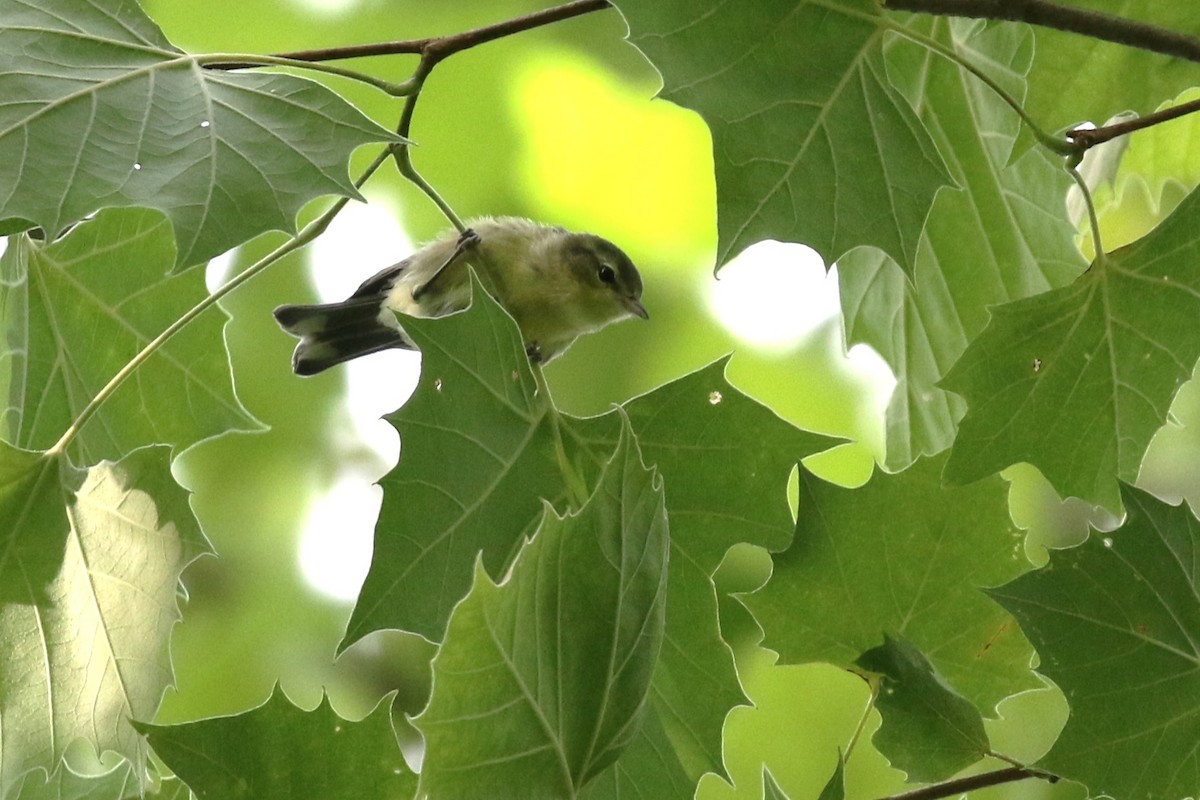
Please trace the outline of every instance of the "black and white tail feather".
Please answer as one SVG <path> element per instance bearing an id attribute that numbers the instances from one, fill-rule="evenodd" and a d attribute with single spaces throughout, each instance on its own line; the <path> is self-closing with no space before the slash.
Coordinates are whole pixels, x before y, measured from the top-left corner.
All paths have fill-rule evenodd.
<path id="1" fill-rule="evenodd" d="M 275 309 L 274 316 L 284 330 L 301 339 L 293 352 L 292 365 L 295 374 L 305 376 L 314 375 L 337 364 L 365 355 L 393 348 L 416 349 L 396 322 L 394 314 L 384 304 L 407 263 L 401 262 L 379 273 L 366 281 L 345 301 L 314 305 L 284 305 Z"/>

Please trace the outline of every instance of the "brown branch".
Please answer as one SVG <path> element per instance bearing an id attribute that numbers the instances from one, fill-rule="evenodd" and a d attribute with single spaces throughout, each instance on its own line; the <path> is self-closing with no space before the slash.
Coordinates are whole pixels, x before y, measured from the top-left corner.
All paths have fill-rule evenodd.
<path id="1" fill-rule="evenodd" d="M 1066 136 L 1083 149 L 1086 150 L 1120 136 L 1124 135 L 1193 113 L 1200 110 L 1200 98 L 1118 123 L 1095 128 L 1080 128 L 1068 132 Z"/>
<path id="2" fill-rule="evenodd" d="M 956 779 L 889 796 L 880 800 L 937 800 L 941 798 L 952 797 L 978 789 L 1031 778 L 1043 779 L 1053 783 L 1058 782 L 1058 777 L 1041 771 L 1020 767 L 1009 767 L 1002 769 Z"/>
<path id="3" fill-rule="evenodd" d="M 1015 21 L 1086 35 L 1095 38 L 1200 63 L 1200 38 L 1118 16 L 1062 5 L 1044 0 L 885 0 L 884 8 L 940 15 Z"/>
<path id="4" fill-rule="evenodd" d="M 436 37 L 314 49 L 275 54 L 275 57 L 308 62 L 323 62 L 364 57 L 405 54 L 416 55 L 432 59 L 434 63 L 454 53 L 508 36 L 610 7 L 610 0 L 575 0 L 567 3 L 501 22 L 460 33 Z M 259 64 L 230 62 L 204 65 L 212 69 L 240 69 L 263 66 Z"/>

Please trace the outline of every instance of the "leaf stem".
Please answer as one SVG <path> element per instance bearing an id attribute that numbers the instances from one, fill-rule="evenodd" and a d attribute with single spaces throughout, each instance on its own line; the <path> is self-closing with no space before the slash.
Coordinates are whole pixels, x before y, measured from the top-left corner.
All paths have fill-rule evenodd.
<path id="1" fill-rule="evenodd" d="M 936 800 L 940 798 L 953 797 L 977 789 L 1033 778 L 1037 778 L 1053 783 L 1059 780 L 1057 776 L 1038 770 L 1016 766 L 964 777 L 881 798 L 881 800 Z"/>
<path id="2" fill-rule="evenodd" d="M 870 687 L 870 696 L 843 756 L 843 763 L 849 760 L 865 728 L 868 719 L 878 699 L 880 687 L 880 680 L 876 677 L 861 673 L 857 673 Z"/>
<path id="3" fill-rule="evenodd" d="M 369 74 L 337 66 L 279 55 L 230 54 L 219 53 L 197 56 L 194 61 L 203 68 L 214 70 L 233 70 L 264 66 L 292 67 L 342 77 L 370 85 L 392 96 L 405 96 L 412 90 L 408 81 L 396 82 L 384 80 Z"/>
<path id="4" fill-rule="evenodd" d="M 96 412 L 136 370 L 173 336 L 231 292 L 285 256 L 305 246 L 321 234 L 348 203 L 350 197 L 340 197 L 331 207 L 286 242 L 229 280 L 190 309 L 148 343 L 110 379 L 82 409 L 56 443 L 47 452 L 48 456 L 62 454 Z M 354 183 L 359 188 L 390 156 L 393 149 L 401 145 L 397 143 L 385 147 Z"/>
<path id="5" fill-rule="evenodd" d="M 1040 144 L 1060 156 L 1072 156 L 1078 152 L 1078 147 L 1072 142 L 1048 133 L 1040 127 L 1019 102 L 988 74 L 950 47 L 930 37 L 912 30 L 894 20 L 884 19 L 884 26 L 892 31 L 941 55 L 969 72 L 983 82 L 1004 102 L 1011 107 L 1014 111 L 1030 129 Z"/>
<path id="6" fill-rule="evenodd" d="M 1098 218 L 1092 196 L 1085 180 L 1076 168 L 1076 164 L 1068 163 L 1067 168 L 1068 172 L 1082 193 L 1088 213 L 1092 240 L 1095 253 L 1092 265 L 1103 265 L 1106 258 L 1099 230 Z"/>
<path id="7" fill-rule="evenodd" d="M 1123 17 L 1042 0 L 885 0 L 883 6 L 888 9 L 942 15 L 1024 22 L 1030 24 L 1085 35 L 1090 37 L 1200 63 L 1200 38 Z"/>
<path id="8" fill-rule="evenodd" d="M 588 499 L 589 492 L 586 482 L 567 456 L 562 433 L 562 421 L 558 409 L 554 404 L 541 364 L 531 363 L 538 392 L 545 406 L 545 413 L 550 416 L 554 440 L 556 457 L 564 480 L 570 511 L 580 510 Z"/>

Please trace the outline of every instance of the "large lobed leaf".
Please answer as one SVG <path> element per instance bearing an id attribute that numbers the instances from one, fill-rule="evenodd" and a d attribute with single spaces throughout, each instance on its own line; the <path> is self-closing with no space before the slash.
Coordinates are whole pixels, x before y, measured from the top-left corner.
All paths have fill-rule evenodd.
<path id="1" fill-rule="evenodd" d="M 469 590 L 477 554 L 489 576 L 499 577 L 541 518 L 543 499 L 566 506 L 566 491 L 553 428 L 558 427 L 564 457 L 586 485 L 592 485 L 620 436 L 619 413 L 592 419 L 553 418 L 536 391 L 517 329 L 491 298 L 481 291 L 469 311 L 439 320 L 404 320 L 409 332 L 424 348 L 421 383 L 409 404 L 393 417 L 403 438 L 399 466 L 381 482 L 385 491 L 371 569 L 349 628 L 349 641 L 379 627 L 415 628 L 440 641 L 453 604 Z M 728 385 L 719 362 L 632 401 L 624 407 L 647 462 L 656 465 L 666 483 L 672 521 L 671 556 L 665 639 L 654 676 L 649 715 L 621 760 L 586 789 L 589 797 L 623 796 L 637 786 L 663 797 L 689 797 L 701 772 L 722 771 L 721 730 L 726 713 L 744 699 L 729 649 L 720 636 L 712 573 L 730 546 L 744 540 L 774 549 L 787 546 L 793 526 L 784 491 L 788 475 L 800 458 L 831 445 L 834 440 L 800 431 Z M 436 569 L 412 568 L 413 559 L 436 565 Z"/>
<path id="2" fill-rule="evenodd" d="M 1200 275 L 1194 267 L 1200 258 L 1200 192 L 1194 190 L 1167 219 L 1141 240 L 1107 255 L 1070 286 L 993 309 L 993 319 L 946 376 L 943 386 L 964 396 L 969 408 L 945 471 L 949 480 L 966 483 L 1023 460 L 1036 466 L 1062 495 L 1076 496 L 1114 510 L 1119 502 L 1117 480 L 1134 480 L 1152 436 L 1166 420 L 1168 407 L 1180 385 L 1189 378 L 1200 353 Z"/>
<path id="3" fill-rule="evenodd" d="M 925 459 L 897 476 L 878 473 L 865 486 L 852 490 L 836 487 L 802 473 L 796 539 L 790 548 L 776 557 L 773 576 L 764 588 L 744 599 L 767 633 L 763 644 L 780 653 L 782 663 L 826 662 L 848 666 L 888 634 L 899 634 L 919 648 L 953 687 L 989 716 L 1002 698 L 1040 685 L 1029 668 L 1031 649 L 1013 619 L 989 602 L 979 589 L 1001 584 L 1029 568 L 1021 553 L 1020 534 L 1008 516 L 1005 484 L 996 476 L 963 488 L 944 488 L 940 482 L 941 459 Z"/>
<path id="4" fill-rule="evenodd" d="M 898 38 L 887 49 L 888 74 L 916 110 L 933 137 L 961 190 L 945 190 L 936 197 L 920 240 L 911 281 L 882 251 L 862 248 L 839 260 L 839 288 L 848 341 L 869 343 L 890 365 L 898 380 L 886 413 L 887 466 L 898 471 L 922 456 L 941 452 L 951 445 L 965 408 L 961 398 L 935 385 L 987 323 L 989 306 L 1034 294 L 1065 283 L 1085 268 L 1063 203 L 1068 175 L 1040 152 L 1029 153 L 1012 165 L 1008 161 L 1021 121 L 990 88 L 940 55 Z M 915 17 L 907 23 L 918 32 L 937 39 L 969 61 L 982 66 L 1014 96 L 1021 97 L 1032 50 L 1029 32 L 1014 26 L 981 27 L 968 22 Z"/>
<path id="5" fill-rule="evenodd" d="M 617 5 L 630 24 L 630 41 L 645 53 L 664 77 L 663 97 L 700 113 L 712 132 L 718 204 L 718 263 L 723 263 L 749 245 L 766 238 L 800 242 L 815 248 L 829 264 L 856 245 L 874 245 L 911 272 L 919 237 L 935 193 L 951 180 L 926 130 L 887 78 L 881 47 L 885 28 L 878 5 L 870 0 L 777 0 L 733 4 L 722 0 L 619 0 Z"/>
<path id="6" fill-rule="evenodd" d="M 1138 490 L 1123 485 L 1121 497 L 1128 516 L 1122 529 L 1102 537 L 1095 534 L 1082 546 L 1054 554 L 1049 565 L 989 593 L 1017 618 L 1039 652 L 1042 671 L 1060 685 L 1072 709 L 1065 729 L 1040 764 L 1060 775 L 1086 784 L 1092 796 L 1185 798 L 1200 795 L 1200 523 L 1187 507 L 1171 507 Z"/>
<path id="7" fill-rule="evenodd" d="M 171 677 L 167 639 L 178 616 L 179 575 L 186 564 L 209 549 L 182 490 L 171 478 L 168 448 L 144 448 L 115 463 L 105 461 L 84 471 L 71 467 L 64 458 L 27 452 L 0 443 L 0 640 L 6 644 L 0 656 L 0 797 L 32 768 L 53 772 L 69 744 L 81 738 L 98 751 L 113 750 L 141 764 L 145 746 L 128 721 L 151 718 Z"/>
<path id="8" fill-rule="evenodd" d="M 390 717 L 390 695 L 364 719 L 353 722 L 340 718 L 326 700 L 310 712 L 295 707 L 277 689 L 264 705 L 243 714 L 169 726 L 136 724 L 165 764 L 189 786 L 197 798 L 253 798 L 257 800 L 357 800 L 361 798 L 393 798 L 407 800 L 415 795 L 416 777 L 407 766 L 397 742 Z"/>
<path id="9" fill-rule="evenodd" d="M 193 58 L 173 47 L 133 0 L 0 0 L 0 160 L 11 179 L 0 185 L 0 221 L 22 220 L 56 235 L 67 226 L 106 206 L 152 207 L 168 214 L 178 242 L 176 264 L 190 265 L 219 254 L 265 230 L 294 230 L 296 213 L 305 202 L 323 194 L 358 195 L 347 175 L 348 157 L 358 145 L 395 138 L 324 87 L 296 77 L 203 70 Z"/>
<path id="10" fill-rule="evenodd" d="M 0 305 L 6 338 L 0 349 L 0 391 L 5 397 L 3 437 L 28 450 L 51 448 L 98 391 L 149 342 L 207 294 L 201 268 L 167 276 L 176 255 L 170 227 L 161 213 L 134 209 L 107 211 L 78 226 L 60 241 L 45 245 L 16 235 L 0 261 Z M 213 307 L 154 352 L 77 434 L 72 452 L 77 462 L 89 464 L 116 458 L 148 444 L 164 443 L 181 448 L 232 429 L 255 429 L 258 425 L 236 398 L 222 331 L 226 317 Z"/>
<path id="11" fill-rule="evenodd" d="M 497 586 L 478 568 L 472 590 L 453 612 L 444 642 L 434 662 L 433 693 L 428 707 L 416 721 L 425 737 L 427 752 L 421 775 L 421 791 L 435 797 L 493 797 L 500 786 L 510 797 L 569 797 L 616 760 L 639 730 L 663 636 L 669 544 L 668 525 L 661 478 L 644 466 L 628 426 L 590 499 L 578 511 L 561 518 L 548 508 L 533 540 L 522 549 L 511 572 Z"/>

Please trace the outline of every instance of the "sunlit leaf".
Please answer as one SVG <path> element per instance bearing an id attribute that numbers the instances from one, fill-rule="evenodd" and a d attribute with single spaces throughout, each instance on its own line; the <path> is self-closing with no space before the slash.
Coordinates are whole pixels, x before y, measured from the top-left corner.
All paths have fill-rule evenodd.
<path id="1" fill-rule="evenodd" d="M 1128 516 L 1123 527 L 1112 534 L 1092 535 L 1084 545 L 1053 554 L 1050 564 L 989 593 L 1018 619 L 1041 656 L 1039 670 L 1054 680 L 1065 694 L 1072 710 L 1064 731 L 1040 764 L 1056 773 L 1088 785 L 1090 796 L 1184 798 L 1200 794 L 1200 578 L 1197 557 L 1200 552 L 1200 523 L 1186 506 L 1170 507 L 1137 489 L 1122 487 L 1121 498 Z"/>
<path id="2" fill-rule="evenodd" d="M 330 800 L 359 800 L 363 798 L 411 798 L 415 792 L 416 777 L 408 768 L 397 743 L 390 718 L 390 696 L 362 721 L 353 722 L 340 718 L 325 701 L 314 711 L 304 711 L 294 706 L 277 690 L 263 706 L 239 715 L 168 726 L 138 724 L 157 754 L 200 798 L 254 798 L 260 800 L 319 798 Z"/>
<path id="3" fill-rule="evenodd" d="M 64 238 L 47 246 L 17 237 L 0 260 L 0 307 L 7 335 L 0 353 L 0 391 L 7 395 L 3 435 L 11 442 L 30 449 L 51 448 L 91 399 L 150 341 L 207 294 L 201 268 L 168 277 L 175 253 L 170 227 L 160 213 L 141 210 L 115 210 L 81 224 Z M 78 433 L 73 453 L 81 464 L 116 458 L 146 444 L 165 443 L 181 448 L 232 429 L 255 429 L 258 425 L 236 398 L 222 331 L 227 317 L 214 307 L 161 346 Z"/>
<path id="4" fill-rule="evenodd" d="M 989 716 L 1002 698 L 1039 685 L 1029 668 L 1031 648 L 1012 619 L 983 595 L 980 589 L 1008 581 L 1029 567 L 1022 554 L 1020 534 L 1007 515 L 1007 485 L 995 477 L 964 488 L 943 488 L 940 481 L 941 459 L 925 459 L 897 476 L 877 473 L 866 486 L 853 490 L 836 487 L 802 473 L 796 539 L 789 549 L 776 557 L 773 577 L 763 589 L 744 600 L 766 630 L 764 645 L 780 653 L 783 663 L 829 662 L 848 666 L 887 633 L 900 635 L 917 646 L 956 689 Z"/>
<path id="5" fill-rule="evenodd" d="M 902 39 L 888 49 L 888 74 L 912 104 L 931 133 L 961 190 L 944 190 L 936 199 L 921 238 L 911 280 L 879 250 L 859 249 L 839 260 L 839 287 L 848 340 L 868 343 L 889 362 L 898 381 L 887 411 L 887 465 L 900 470 L 921 456 L 939 453 L 951 445 L 966 404 L 936 384 L 988 321 L 987 307 L 1062 285 L 1085 268 L 1074 239 L 1075 229 L 1066 218 L 1063 200 L 1069 180 L 1064 170 L 1037 151 L 1007 165 L 1021 120 L 980 80 L 941 57 Z M 1018 97 L 1022 94 L 1032 46 L 1028 33 L 1012 25 L 981 29 L 974 24 L 917 17 L 908 23 L 918 31 L 936 38 L 973 63 L 986 64 L 990 75 Z"/>
<path id="6" fill-rule="evenodd" d="M 631 26 L 630 40 L 649 57 L 664 77 L 663 97 L 700 113 L 712 131 L 718 202 L 719 264 L 756 242 L 768 238 L 804 243 L 816 249 L 829 263 L 859 244 L 878 247 L 911 272 L 921 230 L 936 191 L 951 181 L 930 137 L 886 75 L 881 46 L 886 32 L 878 5 L 870 0 L 783 0 L 737 4 L 714 0 L 620 0 L 617 4 Z"/>
<path id="7" fill-rule="evenodd" d="M 882 725 L 873 738 L 874 744 L 893 766 L 906 772 L 910 781 L 934 782 L 946 779 L 982 758 L 990 748 L 980 712 L 948 684 L 917 648 L 901 638 L 885 635 L 883 644 L 865 652 L 856 661 L 856 666 L 878 676 L 879 688 L 876 704 L 882 718 Z"/>
<path id="8" fill-rule="evenodd" d="M 0 638 L 5 644 L 0 660 L 0 795 L 31 768 L 53 772 L 68 745 L 80 737 L 98 751 L 112 750 L 141 764 L 145 746 L 128 721 L 151 718 L 171 677 L 167 638 L 179 615 L 177 606 L 180 571 L 208 547 L 188 504 L 188 496 L 171 478 L 167 448 L 144 448 L 115 463 L 105 461 L 85 471 L 72 468 L 64 459 L 24 452 L 0 443 L 0 588 Z"/>
<path id="9" fill-rule="evenodd" d="M 945 471 L 948 480 L 969 482 L 1020 461 L 1030 462 L 1040 470 L 1060 494 L 1076 496 L 1115 510 L 1119 501 L 1117 479 L 1134 480 L 1152 436 L 1165 421 L 1170 402 L 1200 357 L 1200 280 L 1194 267 L 1200 257 L 1200 192 L 1193 192 L 1169 218 L 1144 238 L 1109 255 L 1070 286 L 993 309 L 992 320 L 942 382 L 945 387 L 964 396 L 969 408 Z"/>
<path id="10" fill-rule="evenodd" d="M 0 219 L 21 218 L 55 235 L 72 223 L 106 206 L 138 206 L 158 209 L 169 216 L 178 242 L 176 264 L 189 265 L 207 259 L 266 230 L 294 230 L 296 213 L 306 201 L 324 194 L 358 195 L 347 175 L 348 158 L 356 146 L 392 137 L 330 91 L 312 82 L 291 76 L 205 70 L 191 57 L 175 48 L 131 0 L 0 0 L 0 160 L 11 177 L 0 190 Z"/>
<path id="11" fill-rule="evenodd" d="M 627 428 L 595 491 L 579 511 L 564 518 L 548 510 L 531 543 L 522 548 L 513 569 L 498 586 L 477 568 L 474 587 L 452 615 L 444 644 L 434 662 L 434 688 L 428 708 L 416 719 L 427 745 L 421 776 L 421 791 L 435 797 L 494 797 L 499 786 L 515 797 L 571 796 L 617 758 L 638 730 L 663 636 L 669 539 L 661 478 L 642 464 L 632 433 Z"/>

